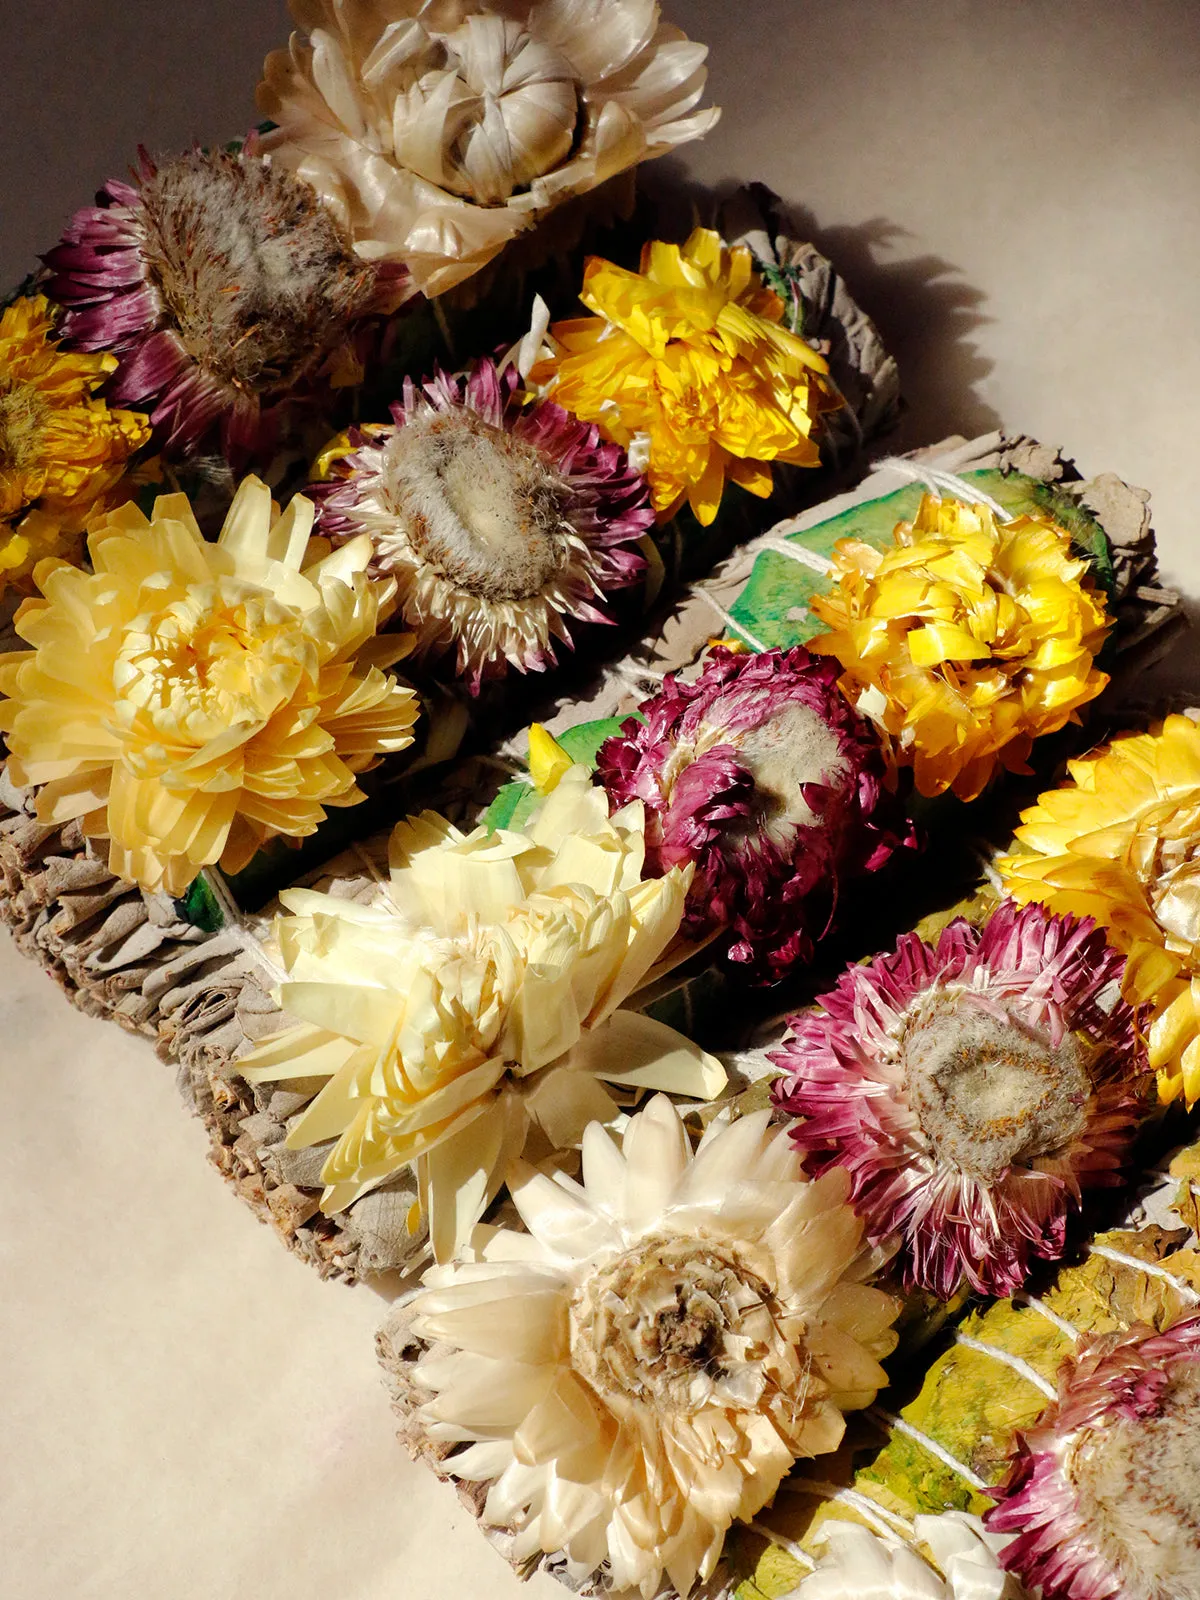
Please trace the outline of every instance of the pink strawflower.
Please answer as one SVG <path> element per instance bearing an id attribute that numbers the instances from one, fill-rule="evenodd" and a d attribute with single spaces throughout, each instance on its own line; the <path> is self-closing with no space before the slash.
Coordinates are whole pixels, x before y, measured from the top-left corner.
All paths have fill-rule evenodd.
<path id="1" fill-rule="evenodd" d="M 840 695 L 837 664 L 816 659 L 800 647 L 750 654 L 717 647 L 695 683 L 670 674 L 661 689 L 598 753 L 598 774 L 615 808 L 638 798 L 646 804 L 647 871 L 656 875 L 689 862 L 696 868 L 683 928 L 691 939 L 728 931 L 728 956 L 761 980 L 772 981 L 811 957 L 814 942 L 831 924 L 844 878 L 882 866 L 899 842 L 912 843 L 912 830 L 884 789 L 884 769 L 875 733 Z"/>
<path id="2" fill-rule="evenodd" d="M 1196 1448 L 1200 1382 L 1200 1316 L 1193 1315 L 1161 1333 L 1144 1324 L 1096 1339 L 1065 1366 L 1060 1376 L 1058 1397 L 1032 1429 L 1018 1436 L 1010 1472 L 994 1493 L 1000 1501 L 984 1518 L 989 1531 L 1015 1534 L 1000 1556 L 1004 1566 L 1049 1600 L 1200 1600 L 1200 1465 Z"/>
<path id="3" fill-rule="evenodd" d="M 406 378 L 402 398 L 391 407 L 393 422 L 351 430 L 346 449 L 325 459 L 330 481 L 311 490 L 319 508 L 319 531 L 337 543 L 368 532 L 376 550 L 372 569 L 395 577 L 403 623 L 415 636 L 418 655 L 455 654 L 457 672 L 477 690 L 482 680 L 508 671 L 543 671 L 555 663 L 555 640 L 572 646 L 571 622 L 611 623 L 605 596 L 637 579 L 646 565 L 637 543 L 655 522 L 645 479 L 630 466 L 624 451 L 550 401 L 522 407 L 517 372 L 483 358 L 461 377 L 440 372 L 419 386 Z"/>
<path id="4" fill-rule="evenodd" d="M 1125 959 L 1109 946 L 1095 922 L 1002 902 L 981 929 L 960 918 L 945 927 L 935 947 L 908 933 L 892 952 L 846 970 L 813 1009 L 791 1019 L 791 1036 L 772 1058 L 785 1075 L 772 1087 L 775 1105 L 801 1119 L 792 1134 L 813 1173 L 842 1165 L 851 1173 L 853 1201 L 873 1242 L 898 1239 L 902 1282 L 948 1300 L 964 1280 L 979 1293 L 1008 1296 L 1022 1285 L 1035 1258 L 1056 1259 L 1063 1253 L 1067 1222 L 1084 1188 L 1117 1183 L 1151 1083 L 1144 1047 L 1136 1036 L 1134 1011 L 1119 995 Z"/>
<path id="5" fill-rule="evenodd" d="M 310 186 L 288 173 L 267 167 L 250 144 L 240 153 L 194 150 L 157 164 L 143 151 L 131 183 L 111 179 L 96 196 L 96 205 L 79 210 L 46 258 L 48 294 L 66 309 L 60 330 L 67 348 L 112 352 L 120 361 L 105 398 L 149 412 L 159 449 L 176 456 L 192 455 L 215 440 L 234 461 L 256 452 L 271 433 L 271 405 L 311 378 L 344 339 L 356 318 L 378 307 L 383 289 L 379 273 L 354 253 L 346 232 Z"/>

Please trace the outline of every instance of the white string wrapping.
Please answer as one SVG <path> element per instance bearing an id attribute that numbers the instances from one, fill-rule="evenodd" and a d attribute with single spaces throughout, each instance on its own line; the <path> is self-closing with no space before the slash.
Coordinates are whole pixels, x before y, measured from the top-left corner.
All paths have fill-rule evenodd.
<path id="1" fill-rule="evenodd" d="M 769 1529 L 764 1525 L 755 1520 L 749 1520 L 748 1527 L 770 1543 L 783 1549 L 808 1571 L 812 1572 L 816 1567 L 816 1562 L 801 1547 L 785 1537 Z"/>
<path id="2" fill-rule="evenodd" d="M 909 1519 L 877 1502 L 867 1495 L 851 1486 L 838 1487 L 824 1481 L 803 1478 L 783 1483 L 782 1488 L 787 1492 L 808 1494 L 842 1504 L 855 1511 L 878 1532 L 891 1537 L 897 1530 L 907 1539 L 915 1538 L 915 1526 Z"/>
<path id="3" fill-rule="evenodd" d="M 836 564 L 832 559 L 801 545 L 791 543 L 781 538 L 764 538 L 760 543 L 760 548 L 783 555 L 812 570 L 826 577 L 831 576 L 836 569 Z"/>
<path id="4" fill-rule="evenodd" d="M 1055 1312 L 1040 1299 L 1025 1291 L 1013 1298 L 1018 1303 L 1028 1305 L 1072 1341 L 1077 1342 L 1081 1335 L 1080 1330 L 1067 1320 Z"/>
<path id="5" fill-rule="evenodd" d="M 886 457 L 874 464 L 874 471 L 891 471 L 913 482 L 921 483 L 940 496 L 947 495 L 968 504 L 984 504 L 991 510 L 998 520 L 1007 523 L 1014 520 L 1013 514 L 982 489 L 951 473 L 942 471 L 929 465 L 897 457 Z"/>
<path id="6" fill-rule="evenodd" d="M 956 1331 L 955 1340 L 964 1347 L 991 1357 L 1033 1385 L 1052 1401 L 1057 1399 L 1057 1390 L 1029 1364 L 1020 1357 L 967 1335 L 960 1331 Z"/>
<path id="7" fill-rule="evenodd" d="M 1151 1277 L 1167 1283 L 1176 1289 L 1182 1297 L 1194 1304 L 1200 1304 L 1200 1293 L 1188 1282 L 1155 1263 L 1148 1262 L 1109 1247 L 1092 1243 L 1088 1248 L 1090 1253 L 1119 1265 L 1142 1272 Z"/>
<path id="8" fill-rule="evenodd" d="M 749 628 L 735 620 L 730 612 L 726 610 L 706 588 L 698 585 L 693 591 L 712 608 L 730 629 L 740 634 L 753 649 L 763 653 L 768 647 L 752 633 Z"/>
<path id="9" fill-rule="evenodd" d="M 900 1416 L 891 1414 L 878 1407 L 871 1407 L 871 1414 L 884 1426 L 899 1432 L 919 1444 L 938 1460 L 960 1476 L 977 1492 L 990 1496 L 991 1492 L 988 1485 L 966 1465 L 955 1458 L 936 1441 Z"/>

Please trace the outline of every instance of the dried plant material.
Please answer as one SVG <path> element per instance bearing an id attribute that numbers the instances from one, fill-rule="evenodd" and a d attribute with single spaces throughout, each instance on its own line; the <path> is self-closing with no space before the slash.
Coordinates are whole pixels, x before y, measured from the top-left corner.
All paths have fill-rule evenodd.
<path id="1" fill-rule="evenodd" d="M 822 1553 L 813 1573 L 791 1592 L 787 1600 L 1022 1600 L 1025 1591 L 1002 1567 L 997 1553 L 1004 1541 L 997 1536 L 989 1536 L 977 1519 L 952 1510 L 937 1516 L 918 1516 L 913 1527 L 915 1546 L 896 1535 L 883 1535 L 852 1523 L 825 1523 Z"/>
<path id="2" fill-rule="evenodd" d="M 704 91 L 706 50 L 660 19 L 658 4 L 646 0 L 510 0 L 496 9 L 471 0 L 403 0 L 383 7 L 377 0 L 293 0 L 293 15 L 306 34 L 268 57 L 258 105 L 278 126 L 264 141 L 274 166 L 292 170 L 312 184 L 350 233 L 364 259 L 404 263 L 416 288 L 436 296 L 477 272 L 515 238 L 557 207 L 641 162 L 705 134 L 720 112 L 696 109 Z"/>
<path id="3" fill-rule="evenodd" d="M 899 1239 L 899 1268 L 905 1289 L 922 1288 L 947 1301 L 964 1281 L 981 1294 L 1007 1294 L 1022 1287 L 1036 1259 L 1057 1259 L 1064 1250 L 1068 1217 L 1080 1207 L 1082 1189 L 1117 1182 L 1150 1097 L 1149 1066 L 1135 1031 L 1135 1012 L 1118 997 L 1125 964 L 1094 924 L 1005 901 L 978 927 L 956 918 L 932 946 L 907 933 L 892 952 L 848 968 L 814 1008 L 791 1019 L 791 1036 L 770 1058 L 785 1075 L 772 1087 L 774 1104 L 800 1119 L 792 1134 L 813 1172 L 844 1166 L 852 1176 L 852 1195 L 873 1241 Z"/>
<path id="4" fill-rule="evenodd" d="M 204 541 L 185 495 L 160 496 L 150 519 L 129 505 L 94 523 L 88 539 L 94 574 L 47 562 L 36 574 L 45 597 L 23 603 L 15 627 L 34 650 L 6 656 L 0 666 L 0 687 L 10 699 L 0 710 L 9 748 L 8 773 L 14 785 L 37 786 L 36 815 L 48 825 L 78 819 L 86 836 L 109 839 L 109 869 L 148 890 L 180 896 L 203 867 L 218 861 L 230 872 L 242 869 L 268 838 L 309 836 L 326 814 L 325 807 L 353 804 L 363 797 L 355 776 L 410 744 L 419 705 L 412 691 L 380 670 L 407 652 L 405 635 L 376 636 L 394 586 L 367 578 L 370 544 L 366 538 L 304 566 L 313 506 L 299 495 L 279 518 L 264 483 L 249 477 L 238 491 L 216 545 Z"/>
<path id="5" fill-rule="evenodd" d="M 725 1084 L 720 1063 L 673 1030 L 622 1006 L 668 952 L 678 929 L 690 875 L 676 870 L 659 879 L 643 880 L 643 814 L 636 803 L 609 817 L 606 795 L 577 767 L 562 777 L 524 833 L 478 829 L 466 835 L 430 811 L 398 825 L 391 838 L 391 876 L 368 905 L 297 889 L 280 896 L 293 915 L 280 921 L 276 935 L 285 976 L 278 1002 L 300 1025 L 260 1044 L 239 1066 L 251 1083 L 328 1080 L 287 1137 L 291 1149 L 336 1139 L 322 1170 L 322 1210 L 333 1215 L 401 1169 L 416 1165 L 436 1259 L 445 1261 L 463 1245 L 533 1128 L 554 1149 L 576 1145 L 588 1120 L 612 1120 L 618 1108 L 605 1083 L 712 1098 Z"/>
<path id="6" fill-rule="evenodd" d="M 597 1123 L 584 1136 L 582 1183 L 525 1169 L 512 1185 L 513 1200 L 530 1234 L 484 1231 L 471 1261 L 429 1270 L 425 1289 L 403 1313 L 408 1334 L 430 1346 L 395 1374 L 407 1434 L 444 1456 L 439 1471 L 487 1488 L 481 1520 L 504 1533 L 513 1564 L 558 1557 L 574 1586 L 635 1587 L 649 1600 L 666 1577 L 681 1597 L 714 1572 L 729 1522 L 758 1512 L 795 1458 L 833 1450 L 843 1434 L 843 1411 L 868 1404 L 885 1379 L 877 1361 L 892 1349 L 895 1301 L 860 1282 L 869 1268 L 840 1175 L 806 1185 L 783 1136 L 769 1131 L 767 1112 L 709 1131 L 694 1154 L 675 1108 L 661 1095 L 629 1123 L 620 1149 Z M 384 1351 L 404 1342 L 384 1333 Z"/>
<path id="7" fill-rule="evenodd" d="M 928 797 L 950 789 L 965 801 L 976 797 L 1000 768 L 1022 772 L 1035 738 L 1060 728 L 1109 681 L 1094 665 L 1111 621 L 1086 560 L 1073 554 L 1070 532 L 1044 515 L 1000 520 L 989 506 L 926 494 L 914 521 L 898 523 L 891 552 L 849 539 L 834 548 L 831 592 L 814 595 L 810 609 L 831 630 L 811 640 L 813 651 L 838 658 L 846 697 L 881 728 L 894 764 L 913 767 L 917 790 Z"/>
<path id="8" fill-rule="evenodd" d="M 728 480 L 763 498 L 771 493 L 773 461 L 812 468 L 819 464 L 818 418 L 842 405 L 825 360 L 785 324 L 785 303 L 761 281 L 748 248 L 728 248 L 714 230 L 696 229 L 682 247 L 656 240 L 644 246 L 639 274 L 593 256 L 585 267 L 581 299 L 594 316 L 555 324 L 549 331 L 549 355 L 532 367 L 530 378 L 581 420 L 595 423 L 645 469 L 659 521 L 668 521 L 685 502 L 703 527 L 715 519 Z"/>
<path id="9" fill-rule="evenodd" d="M 1098 753 L 1069 764 L 1069 782 L 1045 793 L 1024 815 L 1015 835 L 1021 849 L 998 863 L 1007 891 L 1019 900 L 1095 918 L 1128 958 L 1125 993 L 1150 1008 L 1148 1047 L 1163 1102 L 1182 1098 L 1190 1108 L 1200 1096 L 1200 879 L 1196 859 L 1200 838 L 1200 729 L 1190 716 L 1171 716 L 1148 732 L 1120 738 Z"/>
<path id="10" fill-rule="evenodd" d="M 94 395 L 118 365 L 113 356 L 73 354 L 55 343 L 56 311 L 43 295 L 16 299 L 0 313 L 0 598 L 10 586 L 27 593 L 36 563 L 47 557 L 77 558 L 87 518 L 116 503 L 129 458 L 151 437 L 146 417 L 113 407 Z"/>

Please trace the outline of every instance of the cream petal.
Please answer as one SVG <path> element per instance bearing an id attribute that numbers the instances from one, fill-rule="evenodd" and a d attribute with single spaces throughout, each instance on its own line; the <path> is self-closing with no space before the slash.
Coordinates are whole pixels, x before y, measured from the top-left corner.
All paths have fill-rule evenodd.
<path id="1" fill-rule="evenodd" d="M 668 1209 L 679 1181 L 688 1166 L 691 1153 L 688 1137 L 674 1106 L 665 1095 L 657 1094 L 629 1127 L 624 1138 L 625 1180 L 621 1203 L 621 1219 L 629 1230 L 644 1230 L 653 1225 Z"/>
<path id="2" fill-rule="evenodd" d="M 553 1287 L 515 1297 L 511 1294 L 437 1310 L 428 1309 L 428 1297 L 422 1297 L 419 1312 L 413 1323 L 413 1330 L 429 1340 L 445 1340 L 468 1352 L 532 1364 L 557 1363 L 566 1356 L 568 1339 L 567 1300 L 561 1290 Z M 535 1457 L 523 1455 L 518 1445 L 518 1457 L 529 1460 Z"/>
<path id="3" fill-rule="evenodd" d="M 466 1481 L 478 1481 L 499 1477 L 514 1460 L 511 1444 L 505 1439 L 478 1441 L 444 1460 L 444 1469 L 456 1477 Z"/>
<path id="4" fill-rule="evenodd" d="M 570 1054 L 570 1067 L 590 1073 L 620 1087 L 652 1089 L 709 1100 L 723 1092 L 728 1076 L 719 1060 L 667 1025 L 636 1011 L 617 1011 L 601 1026 L 585 1032 Z"/>
<path id="5" fill-rule="evenodd" d="M 616 1103 L 602 1084 L 589 1074 L 565 1067 L 547 1069 L 519 1086 L 521 1098 L 529 1117 L 546 1135 L 553 1147 L 567 1150 L 579 1144 L 591 1124 L 608 1124 L 619 1114 Z"/>
<path id="6" fill-rule="evenodd" d="M 545 1396 L 555 1380 L 555 1369 L 457 1352 L 423 1358 L 413 1373 L 422 1386 L 435 1390 L 434 1396 L 422 1406 L 422 1415 L 432 1421 L 449 1423 L 472 1429 L 481 1439 L 498 1430 L 510 1436 Z"/>
<path id="7" fill-rule="evenodd" d="M 524 1120 L 514 1097 L 506 1096 L 486 1116 L 474 1119 L 457 1137 L 450 1138 L 430 1149 L 427 1156 L 430 1239 L 436 1261 L 448 1261 L 466 1242 L 484 1210 L 503 1182 L 505 1155 L 523 1142 Z M 492 1064 L 502 1073 L 506 1064 L 501 1061 Z M 514 1131 L 514 1119 L 520 1122 L 520 1133 Z"/>
<path id="8" fill-rule="evenodd" d="M 619 1216 L 625 1185 L 626 1164 L 621 1150 L 616 1141 L 599 1121 L 592 1121 L 585 1129 L 582 1140 L 582 1166 L 584 1186 L 592 1203 L 611 1217 Z"/>
<path id="9" fill-rule="evenodd" d="M 584 1201 L 566 1192 L 548 1177 L 522 1162 L 517 1164 L 509 1176 L 510 1193 L 523 1222 L 551 1256 L 567 1260 L 587 1258 L 602 1250 L 620 1248 L 622 1239 L 612 1223 Z"/>
<path id="10" fill-rule="evenodd" d="M 531 1410 L 513 1436 L 514 1458 L 527 1465 L 541 1465 L 563 1457 L 574 1457 L 572 1476 L 586 1469 L 586 1460 L 595 1459 L 591 1478 L 601 1469 L 608 1452 L 608 1440 L 594 1399 L 571 1372 L 563 1372 L 543 1400 Z"/>

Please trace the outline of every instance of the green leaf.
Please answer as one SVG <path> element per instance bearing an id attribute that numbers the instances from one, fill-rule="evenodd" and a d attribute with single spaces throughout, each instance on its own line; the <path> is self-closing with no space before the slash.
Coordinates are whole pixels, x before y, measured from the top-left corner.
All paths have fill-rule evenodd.
<path id="1" fill-rule="evenodd" d="M 541 797 L 527 780 L 521 778 L 504 785 L 484 814 L 483 821 L 490 833 L 503 828 L 518 831 L 527 824 Z M 595 720 L 577 725 L 555 736 L 557 742 L 573 761 L 594 770 L 599 749 L 606 740 L 618 733 L 629 718 L 622 717 Z M 639 713 L 632 713 L 637 720 L 644 720 Z"/>
<path id="2" fill-rule="evenodd" d="M 189 887 L 183 896 L 173 902 L 176 910 L 181 919 L 207 933 L 219 931 L 226 923 L 224 911 L 205 874 L 201 872 Z"/>

